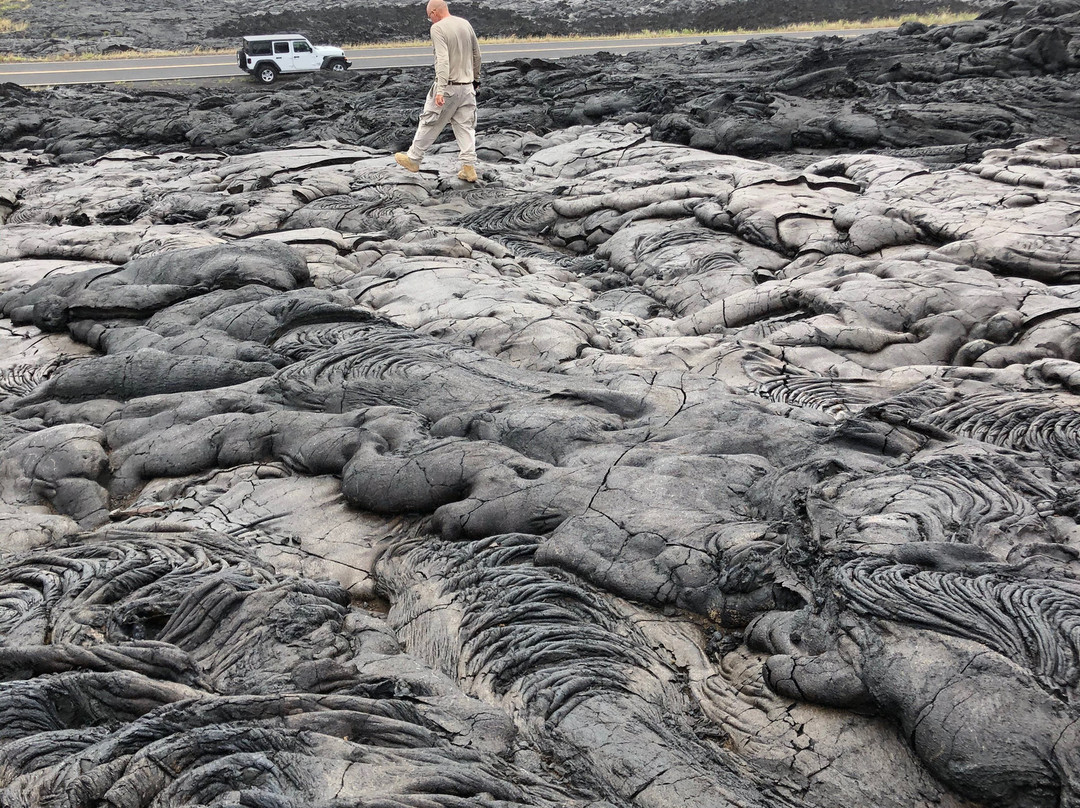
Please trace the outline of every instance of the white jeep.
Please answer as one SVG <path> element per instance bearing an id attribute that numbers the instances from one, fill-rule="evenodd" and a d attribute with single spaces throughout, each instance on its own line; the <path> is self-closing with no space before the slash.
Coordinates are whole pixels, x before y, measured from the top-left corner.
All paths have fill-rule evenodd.
<path id="1" fill-rule="evenodd" d="M 271 34 L 242 37 L 242 46 L 237 52 L 238 66 L 262 84 L 273 84 L 280 73 L 296 73 L 329 70 L 335 72 L 345 72 L 352 64 L 345 58 L 342 48 L 328 46 L 313 46 L 307 38 L 299 34 Z"/>

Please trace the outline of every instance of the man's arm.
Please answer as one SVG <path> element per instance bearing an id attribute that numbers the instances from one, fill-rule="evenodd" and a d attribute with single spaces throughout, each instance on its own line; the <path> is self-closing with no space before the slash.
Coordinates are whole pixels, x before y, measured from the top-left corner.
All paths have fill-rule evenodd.
<path id="1" fill-rule="evenodd" d="M 431 30 L 435 58 L 435 67 L 436 81 L 435 92 L 436 96 L 443 95 L 449 80 L 449 58 L 447 42 L 444 33 L 434 25 Z"/>
<path id="2" fill-rule="evenodd" d="M 478 82 L 480 77 L 481 63 L 481 55 L 478 40 L 474 31 L 472 33 L 472 50 L 473 72 L 474 82 Z"/>

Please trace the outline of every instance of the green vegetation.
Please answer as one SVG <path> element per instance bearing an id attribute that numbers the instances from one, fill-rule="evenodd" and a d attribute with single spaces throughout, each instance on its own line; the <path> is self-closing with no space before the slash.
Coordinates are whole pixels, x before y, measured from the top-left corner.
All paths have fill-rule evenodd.
<path id="1" fill-rule="evenodd" d="M 8 16 L 18 13 L 29 5 L 29 0 L 0 0 L 0 34 L 7 34 L 25 31 L 28 27 L 27 23 L 12 19 Z"/>
<path id="2" fill-rule="evenodd" d="M 593 36 L 508 37 L 481 38 L 481 44 L 505 44 L 521 42 L 574 42 L 608 38 L 633 39 L 686 36 L 714 37 L 728 35 L 759 35 L 830 30 L 854 30 L 872 28 L 895 28 L 907 21 L 918 21 L 930 25 L 940 25 L 970 20 L 976 17 L 975 13 L 938 12 L 879 18 L 860 21 L 844 20 L 794 24 L 773 28 L 740 28 L 736 30 L 651 30 L 609 37 Z M 0 62 L 39 61 L 71 61 L 163 56 L 232 54 L 234 49 L 194 48 L 186 51 L 164 50 L 130 51 L 110 54 L 87 54 L 44 57 L 23 57 L 0 53 Z M 391 48 L 429 45 L 427 40 L 356 44 L 348 43 L 341 46 L 349 49 Z M 0 14 L 5 8 L 25 6 L 29 0 L 0 0 Z M 25 30 L 25 24 L 11 23 L 22 28 L 4 29 L 3 23 L 12 21 L 0 19 L 0 32 L 7 30 Z"/>

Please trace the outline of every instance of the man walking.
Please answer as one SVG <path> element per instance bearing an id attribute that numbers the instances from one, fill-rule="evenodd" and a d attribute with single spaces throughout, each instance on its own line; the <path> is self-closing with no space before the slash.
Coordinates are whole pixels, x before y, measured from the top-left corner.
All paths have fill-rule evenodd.
<path id="1" fill-rule="evenodd" d="M 425 153 L 448 123 L 452 126 L 459 148 L 462 167 L 457 176 L 467 182 L 476 182 L 475 160 L 476 91 L 481 63 L 480 49 L 475 32 L 467 20 L 451 15 L 446 0 L 429 0 L 426 9 L 431 26 L 431 35 L 435 56 L 435 81 L 427 96 L 416 134 L 408 151 L 395 153 L 396 163 L 413 172 L 418 171 Z"/>

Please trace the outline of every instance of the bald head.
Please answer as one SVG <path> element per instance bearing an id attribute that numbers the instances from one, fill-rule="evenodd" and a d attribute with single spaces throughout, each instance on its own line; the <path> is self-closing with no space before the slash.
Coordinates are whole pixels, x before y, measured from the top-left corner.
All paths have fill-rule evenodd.
<path id="1" fill-rule="evenodd" d="M 426 8 L 428 18 L 433 22 L 437 22 L 451 15 L 446 0 L 429 0 Z"/>

